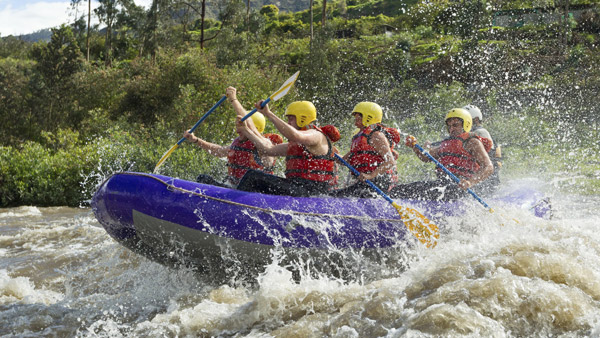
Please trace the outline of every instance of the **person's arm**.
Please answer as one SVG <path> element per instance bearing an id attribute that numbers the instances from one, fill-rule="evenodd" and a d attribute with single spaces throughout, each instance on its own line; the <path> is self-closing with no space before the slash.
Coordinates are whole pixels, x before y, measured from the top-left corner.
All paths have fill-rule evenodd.
<path id="1" fill-rule="evenodd" d="M 410 135 L 408 135 L 405 140 L 405 145 L 413 149 L 414 152 L 417 156 L 422 162 L 430 162 L 431 160 L 417 148 L 415 146 L 417 142 L 417 140 L 414 136 Z M 431 155 L 435 158 L 437 158 L 438 151 L 438 147 L 434 147 L 429 150 L 430 155 Z"/>
<path id="2" fill-rule="evenodd" d="M 226 90 L 226 95 L 234 110 L 237 118 L 241 118 L 245 116 L 247 113 L 246 109 L 242 106 L 240 102 L 237 98 L 237 92 L 236 88 L 230 86 Z M 253 119 L 247 119 L 248 123 L 248 127 L 251 129 L 256 129 L 252 120 Z"/>
<path id="3" fill-rule="evenodd" d="M 302 144 L 308 147 L 319 145 L 322 141 L 321 137 L 325 137 L 323 134 L 315 130 L 305 130 L 301 131 L 290 125 L 285 121 L 280 118 L 271 111 L 270 110 L 268 104 L 261 108 L 260 106 L 263 101 L 259 101 L 255 106 L 259 112 L 263 113 L 264 116 L 270 120 L 282 135 L 290 142 L 294 142 Z"/>
<path id="4" fill-rule="evenodd" d="M 301 144 L 307 147 L 308 151 L 317 156 L 326 154 L 329 150 L 326 136 L 322 133 L 314 129 L 302 130 L 298 130 L 286 122 L 270 111 L 269 106 L 261 107 L 262 101 L 258 101 L 255 106 L 259 112 L 263 113 L 263 115 L 271 121 L 282 135 L 287 138 L 289 142 L 293 142 Z M 279 153 L 284 150 L 279 149 L 276 153 Z M 287 154 L 287 145 L 284 149 Z"/>
<path id="5" fill-rule="evenodd" d="M 269 156 L 264 153 L 265 152 L 257 148 L 258 153 L 261 160 L 264 165 L 274 167 L 276 162 L 277 158 L 273 156 Z M 280 144 L 282 140 L 272 141 L 274 140 L 269 137 L 265 136 L 267 135 L 263 135 L 263 137 L 269 139 L 270 141 L 274 146 Z"/>
<path id="6" fill-rule="evenodd" d="M 474 156 L 476 162 L 480 165 L 480 169 L 469 179 L 464 179 L 460 181 L 459 186 L 461 189 L 465 190 L 488 178 L 492 174 L 494 170 L 493 165 L 488 155 L 485 151 L 485 149 L 481 141 L 475 138 L 471 138 L 465 143 L 465 148 L 470 154 Z"/>
<path id="7" fill-rule="evenodd" d="M 262 154 L 264 153 L 259 152 L 260 159 L 266 168 L 267 167 L 271 167 L 275 166 L 276 159 L 277 158 L 273 156 L 269 156 Z"/>
<path id="8" fill-rule="evenodd" d="M 378 131 L 379 132 L 374 132 L 369 140 L 369 144 L 374 148 L 378 155 L 382 156 L 384 160 L 383 164 L 378 165 L 377 168 L 370 173 L 361 173 L 359 179 L 363 180 L 367 179 L 371 180 L 379 175 L 384 173 L 391 169 L 395 166 L 395 161 L 389 145 L 389 142 L 383 133 Z"/>
<path id="9" fill-rule="evenodd" d="M 247 123 L 252 119 L 247 119 L 242 122 L 240 116 L 236 120 L 236 126 L 237 130 L 245 136 L 256 146 L 258 150 L 261 155 L 270 156 L 285 156 L 287 153 L 287 143 L 275 145 L 267 138 L 266 138 L 255 129 L 257 128 L 250 128 Z"/>
<path id="10" fill-rule="evenodd" d="M 207 151 L 212 155 L 218 157 L 226 157 L 229 151 L 229 147 L 223 147 L 223 146 L 208 142 L 196 136 L 192 133 L 190 133 L 186 130 L 184 133 L 184 137 L 190 142 L 195 144 L 201 148 Z"/>

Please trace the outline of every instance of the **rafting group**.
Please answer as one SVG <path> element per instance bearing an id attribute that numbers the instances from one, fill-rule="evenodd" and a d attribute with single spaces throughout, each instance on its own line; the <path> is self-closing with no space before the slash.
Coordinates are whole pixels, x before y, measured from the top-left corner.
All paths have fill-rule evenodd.
<path id="1" fill-rule="evenodd" d="M 237 138 L 227 147 L 206 141 L 189 131 L 185 131 L 184 138 L 215 156 L 227 159 L 228 172 L 225 182 L 221 182 L 208 175 L 198 175 L 197 182 L 233 188 L 243 191 L 299 197 L 322 196 L 370 198 L 375 196 L 372 183 L 392 198 L 448 201 L 464 197 L 469 188 L 480 193 L 492 193 L 499 184 L 500 150 L 494 143 L 489 133 L 482 125 L 482 112 L 473 105 L 451 109 L 444 119 L 449 136 L 440 142 L 424 144 L 428 153 L 423 153 L 414 136 L 408 134 L 404 140 L 405 145 L 411 148 L 422 161 L 428 162 L 434 159 L 460 180 L 457 184 L 446 172 L 438 168 L 437 179 L 403 184 L 398 182 L 397 167 L 398 152 L 394 149 L 402 140 L 402 135 L 398 130 L 382 124 L 383 111 L 375 102 L 359 102 L 350 113 L 358 132 L 352 137 L 350 149 L 344 156 L 338 155 L 338 150 L 334 145 L 341 137 L 337 128 L 332 125 L 319 126 L 317 122 L 317 111 L 313 103 L 306 101 L 296 101 L 287 106 L 283 120 L 271 111 L 262 100 L 255 104 L 256 112 L 244 120 L 247 112 L 238 99 L 236 88 L 228 87 L 225 95 L 236 113 L 236 126 Z M 338 169 L 340 162 L 348 164 L 359 172 L 354 181 L 343 187 L 338 187 Z M 276 157 L 285 157 L 285 177 L 273 175 Z M 287 141 L 277 134 L 263 134 L 267 118 Z"/>

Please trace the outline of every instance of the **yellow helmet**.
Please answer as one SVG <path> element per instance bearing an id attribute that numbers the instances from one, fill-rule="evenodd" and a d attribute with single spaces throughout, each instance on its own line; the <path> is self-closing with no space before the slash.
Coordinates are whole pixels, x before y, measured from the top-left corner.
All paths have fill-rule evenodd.
<path id="1" fill-rule="evenodd" d="M 266 124 L 264 115 L 263 114 L 259 112 L 255 112 L 252 116 L 251 114 L 251 118 L 255 126 L 259 132 L 260 133 L 262 134 L 265 128 L 265 124 Z"/>
<path id="2" fill-rule="evenodd" d="M 383 115 L 381 107 L 377 104 L 372 102 L 359 102 L 354 108 L 352 114 L 360 113 L 362 116 L 362 123 L 365 127 L 375 123 L 380 123 L 382 120 L 382 115 Z"/>
<path id="3" fill-rule="evenodd" d="M 470 114 L 467 110 L 460 108 L 454 108 L 448 112 L 445 118 L 445 122 L 446 121 L 451 118 L 457 118 L 462 119 L 463 123 L 463 130 L 468 133 L 471 129 L 472 125 L 472 118 Z"/>
<path id="4" fill-rule="evenodd" d="M 307 125 L 316 120 L 317 116 L 315 106 L 311 102 L 307 101 L 296 101 L 289 104 L 285 111 L 285 115 L 292 115 L 296 117 L 297 125 L 301 128 Z"/>

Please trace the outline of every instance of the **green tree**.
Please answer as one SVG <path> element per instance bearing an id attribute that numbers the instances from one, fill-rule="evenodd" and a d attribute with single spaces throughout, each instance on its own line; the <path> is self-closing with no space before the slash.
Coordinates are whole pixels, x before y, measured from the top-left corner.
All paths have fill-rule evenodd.
<path id="1" fill-rule="evenodd" d="M 579 31 L 592 33 L 596 34 L 600 33 L 600 9 L 596 9 L 592 10 L 585 10 L 579 18 L 577 24 L 577 30 Z"/>
<path id="2" fill-rule="evenodd" d="M 271 5 L 266 5 L 261 8 L 259 13 L 268 17 L 274 17 L 278 15 L 279 13 L 279 9 L 276 5 L 270 4 Z"/>
<path id="3" fill-rule="evenodd" d="M 33 124 L 31 120 L 31 111 L 29 103 L 32 95 L 29 85 L 30 79 L 33 72 L 33 62 L 9 58 L 4 59 L 0 59 L 0 136 L 0 145 L 14 145 L 22 143 L 23 141 L 31 138 L 38 131 L 32 131 L 39 126 Z"/>
<path id="4" fill-rule="evenodd" d="M 0 38 L 0 58 L 7 58 L 9 57 L 21 59 L 25 59 L 31 48 L 31 44 L 16 37 L 12 36 L 7 36 L 9 37 Z"/>
<path id="5" fill-rule="evenodd" d="M 465 37 L 474 35 L 478 29 L 490 26 L 491 22 L 491 13 L 487 10 L 484 2 L 480 0 L 474 1 L 462 0 L 452 1 L 451 5 L 443 10 L 436 16 L 434 25 L 441 31 Z"/>
<path id="6" fill-rule="evenodd" d="M 151 5 L 146 15 L 146 19 L 144 33 L 142 54 L 151 56 L 152 60 L 156 60 L 156 54 L 159 46 L 161 17 L 169 14 L 169 7 L 173 0 L 153 0 Z"/>
<path id="7" fill-rule="evenodd" d="M 76 94 L 71 85 L 73 75 L 83 69 L 84 59 L 71 28 L 65 25 L 57 28 L 52 29 L 52 36 L 49 43 L 39 43 L 35 45 L 31 53 L 33 58 L 37 62 L 35 69 L 39 75 L 39 81 L 34 76 L 32 85 L 35 96 L 33 103 L 36 112 L 38 123 L 51 132 L 64 125 L 76 125 L 81 121 L 81 117 L 73 116 L 75 112 L 72 107 L 76 100 Z"/>
<path id="8" fill-rule="evenodd" d="M 118 11 L 117 6 L 118 5 L 117 0 L 99 0 L 99 6 L 94 10 L 99 19 L 102 23 L 106 24 L 105 45 L 105 65 L 111 65 L 112 59 L 112 34 L 113 24 L 116 18 L 116 15 Z"/>
<path id="9" fill-rule="evenodd" d="M 205 37 L 205 33 L 207 21 L 207 13 L 206 4 L 207 0 L 194 1 L 190 0 L 175 0 L 176 8 L 182 8 L 185 13 L 182 17 L 182 19 L 188 17 L 193 18 L 196 14 L 200 16 L 199 22 L 200 36 L 200 48 L 203 49 L 205 45 L 205 42 L 214 39 L 218 35 L 220 31 L 211 37 L 207 38 Z M 190 39 L 187 35 L 187 25 L 183 24 L 184 41 Z M 194 12 L 189 13 L 191 9 Z"/>
<path id="10" fill-rule="evenodd" d="M 106 25 L 105 44 L 105 63 L 108 67 L 112 64 L 113 56 L 113 41 L 114 35 L 113 31 L 125 26 L 134 28 L 134 31 L 141 31 L 143 12 L 141 7 L 137 6 L 133 0 L 99 0 L 99 6 L 94 10 L 100 21 Z"/>
<path id="11" fill-rule="evenodd" d="M 71 28 L 67 26 L 63 25 L 58 28 L 53 28 L 51 40 L 48 44 L 39 44 L 34 47 L 32 51 L 32 56 L 37 62 L 37 69 L 43 76 L 49 86 L 53 87 L 58 85 L 82 69 L 83 63 L 83 57 Z"/>

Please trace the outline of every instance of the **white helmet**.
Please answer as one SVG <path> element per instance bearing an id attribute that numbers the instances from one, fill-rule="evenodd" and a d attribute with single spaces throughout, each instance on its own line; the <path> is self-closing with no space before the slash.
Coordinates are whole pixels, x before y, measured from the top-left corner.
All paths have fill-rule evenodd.
<path id="1" fill-rule="evenodd" d="M 482 121 L 482 114 L 479 108 L 473 105 L 467 105 L 462 108 L 466 110 L 471 114 L 472 119 L 479 118 L 480 121 Z"/>

